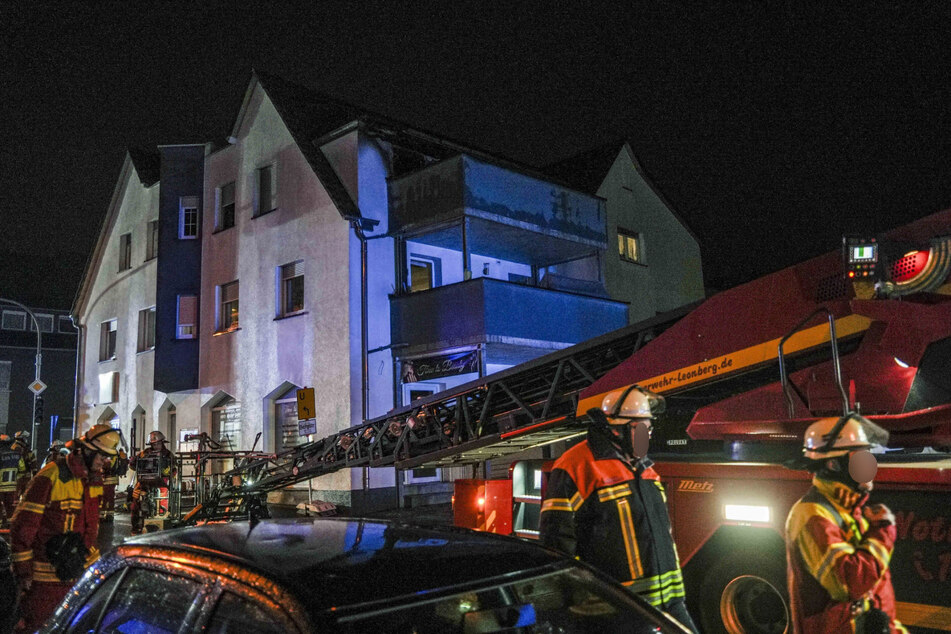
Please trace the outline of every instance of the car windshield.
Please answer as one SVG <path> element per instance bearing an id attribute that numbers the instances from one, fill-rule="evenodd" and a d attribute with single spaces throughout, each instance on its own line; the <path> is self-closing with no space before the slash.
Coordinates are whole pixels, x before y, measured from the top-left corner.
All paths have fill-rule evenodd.
<path id="1" fill-rule="evenodd" d="M 648 614 L 650 610 L 641 606 L 623 591 L 604 583 L 589 571 L 578 566 L 547 574 L 470 590 L 417 602 L 405 602 L 395 606 L 338 617 L 333 630 L 342 632 L 429 633 L 455 633 L 526 632 L 553 633 L 658 632 L 657 620 Z"/>

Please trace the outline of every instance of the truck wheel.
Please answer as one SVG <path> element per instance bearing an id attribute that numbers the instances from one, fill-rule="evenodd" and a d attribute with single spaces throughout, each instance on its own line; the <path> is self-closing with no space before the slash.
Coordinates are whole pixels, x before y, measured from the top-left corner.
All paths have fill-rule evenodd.
<path id="1" fill-rule="evenodd" d="M 781 634 L 790 631 L 785 569 L 785 562 L 768 558 L 761 560 L 720 560 L 706 575 L 700 587 L 700 619 L 705 634 Z"/>

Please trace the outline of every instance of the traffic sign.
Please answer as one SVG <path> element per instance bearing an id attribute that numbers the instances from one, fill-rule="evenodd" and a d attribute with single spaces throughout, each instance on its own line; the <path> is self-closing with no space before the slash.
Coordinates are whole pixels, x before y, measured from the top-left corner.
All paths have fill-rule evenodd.
<path id="1" fill-rule="evenodd" d="M 315 418 L 315 391 L 312 387 L 297 390 L 297 414 L 299 420 L 306 420 Z"/>
<path id="2" fill-rule="evenodd" d="M 27 387 L 36 395 L 38 395 L 44 391 L 48 386 L 39 379 L 37 379 Z"/>

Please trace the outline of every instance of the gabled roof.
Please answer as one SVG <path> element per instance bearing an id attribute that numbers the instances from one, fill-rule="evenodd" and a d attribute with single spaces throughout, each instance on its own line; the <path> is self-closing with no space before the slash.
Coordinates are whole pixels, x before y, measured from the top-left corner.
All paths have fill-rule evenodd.
<path id="1" fill-rule="evenodd" d="M 544 168 L 545 172 L 568 183 L 581 190 L 595 195 L 621 151 L 627 151 L 637 173 L 670 212 L 694 239 L 700 244 L 697 236 L 655 183 L 633 150 L 632 144 L 627 139 L 620 139 L 591 149 L 549 165 Z"/>

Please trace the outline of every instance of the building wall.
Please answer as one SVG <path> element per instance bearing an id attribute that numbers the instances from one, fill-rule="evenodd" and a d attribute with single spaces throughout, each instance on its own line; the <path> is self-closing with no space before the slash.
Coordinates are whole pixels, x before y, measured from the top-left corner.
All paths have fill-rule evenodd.
<path id="1" fill-rule="evenodd" d="M 118 210 L 112 226 L 107 228 L 107 237 L 101 259 L 92 270 L 94 277 L 85 303 L 79 315 L 79 322 L 84 331 L 80 363 L 80 378 L 82 382 L 79 388 L 77 434 L 100 421 L 107 422 L 118 415 L 125 437 L 131 441 L 130 426 L 133 411 L 140 407 L 145 410 L 146 425 L 155 422 L 153 386 L 154 352 L 137 352 L 138 311 L 155 305 L 157 259 L 145 260 L 147 222 L 158 218 L 159 184 L 144 188 L 133 170 L 129 170 L 125 181 L 120 183 L 121 192 L 117 202 Z M 99 361 L 101 323 L 112 319 L 117 319 L 116 355 L 114 360 Z M 100 401 L 100 375 L 117 372 L 119 376 L 118 398 L 111 402 Z M 120 235 L 132 232 L 131 269 L 118 271 Z"/>
<path id="2" fill-rule="evenodd" d="M 607 200 L 608 246 L 604 260 L 606 286 L 612 298 L 630 303 L 629 320 L 633 323 L 676 308 L 704 297 L 700 249 L 696 240 L 638 173 L 633 160 L 625 147 L 618 155 L 597 193 Z M 643 264 L 624 261 L 618 255 L 617 226 L 640 233 L 645 259 Z"/>
<path id="3" fill-rule="evenodd" d="M 305 159 L 268 98 L 259 87 L 253 93 L 234 145 L 208 156 L 205 173 L 205 216 L 203 220 L 203 256 L 199 341 L 201 364 L 199 381 L 204 399 L 201 430 L 212 433 L 212 407 L 229 395 L 241 404 L 244 428 L 242 449 L 249 449 L 255 433 L 263 431 L 264 448 L 274 450 L 274 398 L 283 386 L 315 386 L 317 395 L 317 439 L 354 424 L 351 399 L 350 282 L 348 271 L 350 230 Z M 277 319 L 277 268 L 300 259 L 304 265 L 304 312 Z M 216 333 L 216 288 L 235 279 L 239 281 L 239 330 Z M 276 167 L 277 209 L 256 218 L 252 216 L 256 171 L 270 162 Z M 236 216 L 235 227 L 214 233 L 215 189 L 230 181 L 235 181 Z M 341 471 L 314 482 L 315 489 L 350 490 L 349 474 Z M 337 143 L 340 157 L 355 155 L 353 138 Z M 355 180 L 344 160 L 335 162 L 344 183 Z"/>

